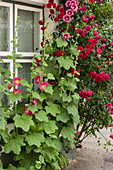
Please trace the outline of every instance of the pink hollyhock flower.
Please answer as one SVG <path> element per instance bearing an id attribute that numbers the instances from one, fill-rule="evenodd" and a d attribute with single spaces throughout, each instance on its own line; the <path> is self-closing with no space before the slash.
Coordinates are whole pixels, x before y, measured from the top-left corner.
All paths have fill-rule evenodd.
<path id="1" fill-rule="evenodd" d="M 19 89 L 15 89 L 13 90 L 14 94 L 19 93 L 21 96 L 21 90 Z"/>
<path id="2" fill-rule="evenodd" d="M 63 17 L 63 21 L 68 22 L 72 19 L 71 18 L 69 15 L 64 15 Z"/>
<path id="3" fill-rule="evenodd" d="M 36 97 L 33 101 L 33 104 L 36 105 L 37 105 L 37 101 Z"/>
<path id="4" fill-rule="evenodd" d="M 102 1 L 104 0 L 99 0 L 100 3 L 104 2 Z"/>
<path id="5" fill-rule="evenodd" d="M 44 82 L 43 82 L 39 84 L 39 87 L 41 91 L 45 91 L 44 90 L 43 88 L 48 86 L 48 83 Z"/>
<path id="6" fill-rule="evenodd" d="M 112 45 L 113 47 L 113 40 L 110 45 Z"/>
<path id="7" fill-rule="evenodd" d="M 106 38 L 104 38 L 103 37 L 102 42 L 106 42 Z"/>
<path id="8" fill-rule="evenodd" d="M 109 137 L 113 139 L 113 135 L 112 133 Z"/>
<path id="9" fill-rule="evenodd" d="M 66 7 L 70 7 L 71 5 L 71 1 L 68 1 L 65 3 Z"/>
<path id="10" fill-rule="evenodd" d="M 14 83 L 10 82 L 7 87 L 9 88 L 7 89 L 11 89 L 13 84 Z"/>
<path id="11" fill-rule="evenodd" d="M 83 51 L 83 47 L 82 46 L 78 46 L 78 48 L 77 49 L 81 51 Z"/>
<path id="12" fill-rule="evenodd" d="M 24 112 L 22 112 L 27 114 L 25 115 L 30 115 L 32 113 L 29 109 L 28 111 L 28 107 L 26 106 L 25 105 Z"/>
<path id="13" fill-rule="evenodd" d="M 65 39 L 71 38 L 69 37 L 71 36 L 67 33 L 63 33 L 64 40 Z"/>
<path id="14" fill-rule="evenodd" d="M 83 32 L 83 30 L 81 29 L 77 29 L 77 33 L 82 34 Z"/>
<path id="15" fill-rule="evenodd" d="M 35 77 L 35 83 L 38 84 L 41 80 L 39 75 Z"/>
<path id="16" fill-rule="evenodd" d="M 93 120 L 93 118 L 90 118 L 90 120 Z"/>
<path id="17" fill-rule="evenodd" d="M 38 21 L 39 25 L 43 25 L 44 24 L 42 20 Z"/>
<path id="18" fill-rule="evenodd" d="M 76 5 L 76 1 L 75 0 L 71 0 L 71 6 L 74 5 Z"/>
<path id="19" fill-rule="evenodd" d="M 74 5 L 71 5 L 71 7 L 73 10 L 74 11 L 77 13 L 78 7 L 75 3 Z"/>
<path id="20" fill-rule="evenodd" d="M 19 77 L 15 78 L 14 79 L 14 84 L 20 86 L 22 84 L 20 82 L 21 78 Z"/>
<path id="21" fill-rule="evenodd" d="M 100 46 L 101 49 L 105 49 L 106 45 L 107 44 L 102 44 L 104 45 Z"/>
<path id="22" fill-rule="evenodd" d="M 67 10 L 66 11 L 66 15 L 72 16 L 74 14 L 73 10 L 69 9 Z"/>

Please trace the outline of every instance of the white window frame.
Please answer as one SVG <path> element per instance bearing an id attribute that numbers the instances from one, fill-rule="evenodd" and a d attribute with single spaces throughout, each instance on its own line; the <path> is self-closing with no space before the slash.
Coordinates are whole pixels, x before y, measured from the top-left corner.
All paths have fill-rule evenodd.
<path id="1" fill-rule="evenodd" d="M 2 2 L 1 1 L 0 6 L 9 7 L 10 11 L 10 18 L 9 16 L 10 20 L 10 34 L 9 32 L 10 36 L 10 43 L 12 39 L 13 41 L 13 4 L 9 3 Z M 10 50 L 8 51 L 0 51 L 0 55 L 3 56 L 11 55 L 11 53 L 13 50 L 13 43 L 11 43 L 9 44 Z"/>
<path id="2" fill-rule="evenodd" d="M 22 5 L 19 5 L 15 4 L 15 23 L 16 25 L 17 15 L 17 10 L 20 9 L 30 11 L 39 12 L 40 14 L 40 20 L 44 19 L 43 18 L 43 9 L 31 7 L 26 6 Z M 25 57 L 33 57 L 36 52 L 21 52 L 15 51 L 18 53 L 16 54 L 21 54 Z M 39 40 L 41 43 L 42 39 L 42 32 L 40 29 L 40 38 Z M 37 54 L 38 55 L 40 55 L 39 51 Z M 41 28 L 41 27 L 39 24 L 40 28 Z M 40 47 L 41 49 L 41 44 Z"/>

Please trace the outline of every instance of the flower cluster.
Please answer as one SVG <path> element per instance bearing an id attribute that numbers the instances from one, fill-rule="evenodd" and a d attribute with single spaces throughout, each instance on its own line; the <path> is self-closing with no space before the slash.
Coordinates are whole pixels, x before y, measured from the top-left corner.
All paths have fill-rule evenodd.
<path id="1" fill-rule="evenodd" d="M 84 98 L 88 98 L 92 96 L 93 94 L 93 92 L 92 92 L 88 90 L 89 91 L 81 90 L 83 91 L 79 92 L 79 96 Z"/>
<path id="2" fill-rule="evenodd" d="M 106 107 L 108 107 L 108 111 L 111 111 L 110 114 L 113 115 L 113 102 L 109 103 L 111 104 L 106 104 Z"/>
<path id="3" fill-rule="evenodd" d="M 111 78 L 110 77 L 107 73 L 106 75 L 104 71 L 99 74 L 95 72 L 90 72 L 90 76 L 96 81 L 94 82 L 98 82 L 98 83 L 106 80 L 107 79 Z"/>

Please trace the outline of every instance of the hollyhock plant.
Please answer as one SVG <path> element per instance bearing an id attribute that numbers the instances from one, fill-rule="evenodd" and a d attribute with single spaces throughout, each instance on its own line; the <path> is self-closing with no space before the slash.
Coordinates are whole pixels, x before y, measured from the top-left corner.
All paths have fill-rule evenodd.
<path id="1" fill-rule="evenodd" d="M 13 83 L 11 81 L 8 85 L 8 89 L 11 89 L 13 87 Z"/>
<path id="2" fill-rule="evenodd" d="M 39 87 L 41 91 L 44 91 L 43 87 L 44 89 L 44 87 L 48 87 L 48 83 L 44 82 L 43 82 L 39 84 Z"/>
<path id="3" fill-rule="evenodd" d="M 20 82 L 21 78 L 19 77 L 15 78 L 14 79 L 14 84 L 20 86 L 22 84 Z"/>

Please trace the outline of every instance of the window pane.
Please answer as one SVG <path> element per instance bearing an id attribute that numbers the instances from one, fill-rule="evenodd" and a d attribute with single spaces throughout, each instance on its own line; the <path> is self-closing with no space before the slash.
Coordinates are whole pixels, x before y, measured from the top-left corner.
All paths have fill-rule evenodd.
<path id="1" fill-rule="evenodd" d="M 38 22 L 38 21 L 40 17 L 40 13 L 38 12 L 29 11 L 25 10 L 18 9 L 18 16 L 20 16 L 19 24 L 18 28 L 19 28 L 18 34 L 19 40 L 18 42 L 20 46 L 18 48 L 18 52 L 35 52 L 38 47 L 39 49 L 40 43 L 40 28 Z"/>
<path id="2" fill-rule="evenodd" d="M 2 99 L 3 105 L 7 105 L 8 104 L 8 100 L 6 95 L 4 94 L 3 98 Z M 0 69 L 0 84 L 4 84 L 5 77 L 2 75 L 1 74 L 2 71 Z M 0 63 L 0 66 L 4 67 L 5 69 L 9 69 L 9 64 L 7 63 Z M 0 98 L 2 94 L 3 93 L 0 93 Z"/>
<path id="3" fill-rule="evenodd" d="M 9 17 L 10 11 L 9 7 L 6 7 L 0 6 L 0 51 L 9 51 L 10 41 L 10 21 Z"/>

